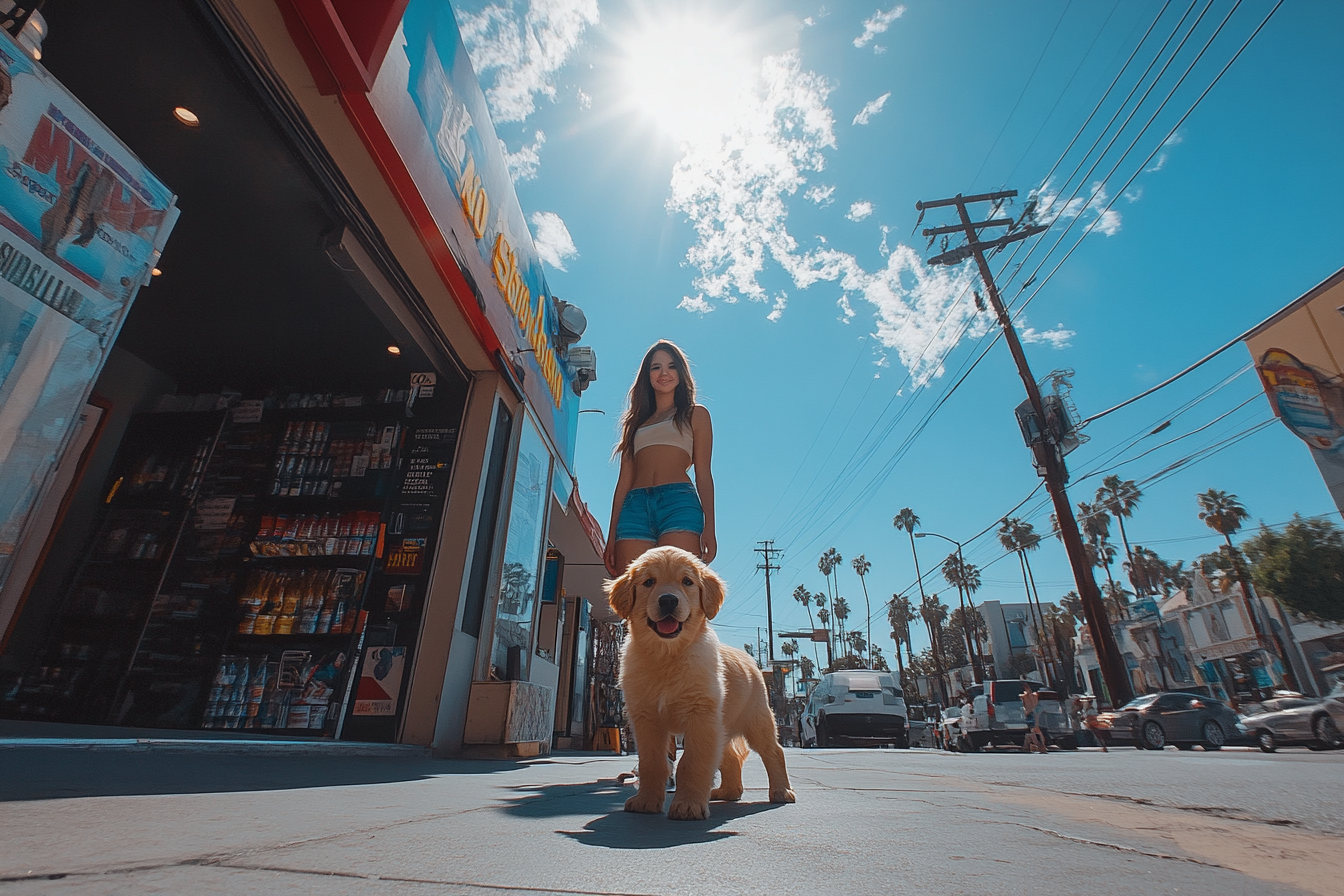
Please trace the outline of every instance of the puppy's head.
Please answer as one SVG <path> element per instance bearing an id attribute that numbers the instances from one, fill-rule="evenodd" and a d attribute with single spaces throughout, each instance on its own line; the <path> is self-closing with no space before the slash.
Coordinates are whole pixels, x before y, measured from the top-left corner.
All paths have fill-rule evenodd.
<path id="1" fill-rule="evenodd" d="M 623 575 L 605 584 L 610 603 L 617 614 L 628 621 L 632 637 L 649 637 L 671 643 L 693 636 L 721 610 L 726 591 L 725 583 L 707 566 L 688 552 L 674 547 L 666 546 L 651 549 L 639 557 Z"/>

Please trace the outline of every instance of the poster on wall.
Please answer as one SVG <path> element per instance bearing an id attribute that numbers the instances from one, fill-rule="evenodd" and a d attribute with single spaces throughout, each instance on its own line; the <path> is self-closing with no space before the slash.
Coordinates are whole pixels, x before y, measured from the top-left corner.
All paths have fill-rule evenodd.
<path id="1" fill-rule="evenodd" d="M 1344 445 L 1344 390 L 1316 372 L 1289 352 L 1275 348 L 1265 352 L 1257 364 L 1262 383 L 1276 413 L 1290 431 L 1319 451 L 1334 451 Z"/>
<path id="2" fill-rule="evenodd" d="M 402 682 L 407 648 L 403 646 L 378 646 L 366 648 L 354 702 L 353 716 L 391 716 L 395 715 Z"/>
<path id="3" fill-rule="evenodd" d="M 146 283 L 177 216 L 174 195 L 102 124 L 4 32 L 0 30 L 0 587 L 4 582 L 26 522 L 60 456 L 120 326 L 139 288 Z"/>

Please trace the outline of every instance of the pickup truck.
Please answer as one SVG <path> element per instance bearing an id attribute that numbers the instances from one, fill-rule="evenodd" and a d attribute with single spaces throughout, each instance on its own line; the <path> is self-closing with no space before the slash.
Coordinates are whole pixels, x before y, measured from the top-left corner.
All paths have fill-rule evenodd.
<path id="1" fill-rule="evenodd" d="M 1002 745 L 1023 746 L 1028 728 L 1022 702 L 1022 693 L 1029 686 L 1037 693 L 1039 700 L 1036 710 L 1036 720 L 1048 743 L 1063 749 L 1077 749 L 1077 737 L 1063 701 L 1058 693 L 1030 680 L 987 680 L 967 692 L 971 699 L 962 708 L 959 748 L 968 752 L 976 752 L 990 746 Z"/>

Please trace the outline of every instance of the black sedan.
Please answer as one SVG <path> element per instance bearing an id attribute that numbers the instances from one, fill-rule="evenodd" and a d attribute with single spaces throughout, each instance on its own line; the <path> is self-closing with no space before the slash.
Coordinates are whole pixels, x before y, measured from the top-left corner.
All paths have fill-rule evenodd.
<path id="1" fill-rule="evenodd" d="M 1101 714 L 1097 719 L 1109 743 L 1118 744 L 1131 743 L 1139 749 L 1161 750 L 1169 743 L 1184 751 L 1197 745 L 1202 745 L 1205 750 L 1217 750 L 1239 735 L 1238 715 L 1226 705 L 1201 695 L 1185 693 L 1158 693 L 1138 697 L 1114 712 Z"/>
<path id="2" fill-rule="evenodd" d="M 1267 700 L 1254 707 L 1254 712 L 1243 718 L 1243 725 L 1256 740 L 1261 750 L 1267 753 L 1275 752 L 1280 746 L 1306 746 L 1313 749 L 1324 749 L 1338 746 L 1338 737 L 1331 720 L 1326 702 L 1322 699 L 1294 695 Z"/>

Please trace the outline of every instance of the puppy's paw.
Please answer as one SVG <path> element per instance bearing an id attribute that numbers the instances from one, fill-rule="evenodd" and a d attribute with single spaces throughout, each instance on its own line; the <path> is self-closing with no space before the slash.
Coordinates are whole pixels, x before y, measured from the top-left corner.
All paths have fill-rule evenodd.
<path id="1" fill-rule="evenodd" d="M 741 799 L 743 792 L 741 787 L 732 790 L 722 787 L 717 787 L 710 793 L 710 801 L 726 801 L 733 802 Z"/>
<path id="2" fill-rule="evenodd" d="M 625 812 L 652 814 L 662 814 L 665 796 L 660 792 L 648 794 L 641 791 L 627 800 L 624 807 Z"/>
<path id="3" fill-rule="evenodd" d="M 710 814 L 707 800 L 701 801 L 685 798 L 675 798 L 668 810 L 668 817 L 673 820 L 699 820 L 708 818 Z"/>
<path id="4" fill-rule="evenodd" d="M 790 789 L 782 789 L 780 790 L 771 790 L 770 795 L 770 802 L 775 803 L 796 803 L 796 797 L 794 791 Z"/>

